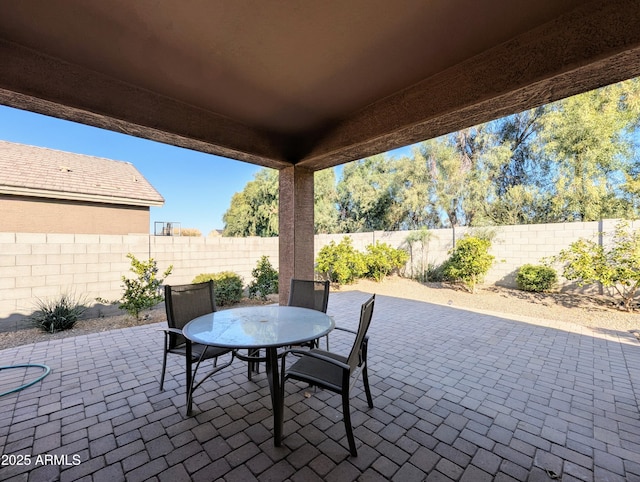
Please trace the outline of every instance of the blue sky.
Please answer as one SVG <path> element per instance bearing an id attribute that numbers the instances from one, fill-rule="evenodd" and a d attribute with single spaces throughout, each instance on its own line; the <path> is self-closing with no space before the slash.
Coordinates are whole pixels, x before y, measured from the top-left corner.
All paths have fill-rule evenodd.
<path id="1" fill-rule="evenodd" d="M 229 207 L 233 194 L 242 190 L 262 167 L 251 164 L 155 142 L 4 106 L 0 106 L 0 139 L 8 141 L 129 162 L 134 165 L 165 199 L 163 207 L 151 207 L 151 230 L 156 221 L 180 222 L 182 228 L 196 228 L 205 236 L 213 229 L 223 229 L 222 216 Z M 409 152 L 408 147 L 391 152 L 394 156 Z"/>

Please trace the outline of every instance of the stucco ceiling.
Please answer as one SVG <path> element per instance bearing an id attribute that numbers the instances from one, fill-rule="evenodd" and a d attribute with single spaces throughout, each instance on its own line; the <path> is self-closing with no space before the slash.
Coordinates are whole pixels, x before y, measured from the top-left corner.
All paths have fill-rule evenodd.
<path id="1" fill-rule="evenodd" d="M 640 75 L 640 1 L 623 0 L 584 1 L 580 0 L 292 0 L 288 1 L 158 0 L 25 0 L 0 3 L 0 103 L 279 169 L 295 162 L 315 171 L 439 135 L 597 87 Z"/>

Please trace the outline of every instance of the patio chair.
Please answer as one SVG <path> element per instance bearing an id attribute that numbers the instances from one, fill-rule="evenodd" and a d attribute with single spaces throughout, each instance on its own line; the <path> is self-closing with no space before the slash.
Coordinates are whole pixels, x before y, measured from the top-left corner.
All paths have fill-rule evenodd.
<path id="1" fill-rule="evenodd" d="M 320 281 L 296 279 L 291 278 L 291 282 L 288 302 L 288 306 L 292 306 L 312 309 L 326 313 L 328 304 L 329 292 L 329 281 Z M 312 348 L 319 348 L 319 340 L 317 339 L 303 344 Z M 328 334 L 327 336 L 327 350 L 328 348 Z"/>
<path id="2" fill-rule="evenodd" d="M 322 281 L 306 280 L 291 278 L 289 298 L 287 305 L 292 306 L 312 309 L 326 313 L 328 304 L 329 290 L 330 285 L 328 281 Z M 260 355 L 260 350 L 258 349 L 250 352 L 248 357 L 249 365 L 248 379 L 251 380 L 252 372 L 259 373 L 259 362 L 265 360 Z M 305 343 L 299 346 L 305 346 L 311 348 L 317 348 L 320 340 L 316 339 Z M 327 350 L 328 348 L 328 334 L 326 340 Z"/>
<path id="3" fill-rule="evenodd" d="M 367 352 L 368 338 L 367 333 L 372 317 L 375 300 L 375 294 L 361 306 L 359 327 L 357 331 L 336 327 L 335 329 L 345 331 L 355 335 L 353 346 L 347 356 L 319 349 L 303 350 L 294 348 L 287 350 L 283 353 L 281 383 L 282 396 L 284 400 L 284 388 L 286 380 L 291 379 L 301 381 L 340 394 L 342 399 L 343 418 L 351 456 L 357 456 L 357 451 L 351 423 L 350 410 L 350 392 L 361 371 L 368 405 L 372 409 L 373 403 L 369 385 L 367 369 Z M 290 352 L 300 357 L 287 369 L 286 366 L 286 356 Z"/>
<path id="4" fill-rule="evenodd" d="M 187 414 L 191 413 L 193 391 L 207 378 L 222 369 L 230 365 L 234 357 L 234 353 L 231 349 L 214 347 L 191 342 L 183 336 L 182 330 L 187 323 L 196 317 L 216 311 L 213 280 L 203 283 L 169 286 L 165 285 L 165 304 L 168 326 L 164 331 L 165 335 L 163 364 L 160 385 L 160 389 L 163 390 L 168 353 L 185 357 L 187 408 Z M 213 359 L 214 368 L 199 384 L 194 384 L 195 376 L 201 362 L 208 359 Z M 223 365 L 218 365 L 218 357 L 231 352 L 231 360 Z M 192 369 L 194 362 L 196 366 Z"/>

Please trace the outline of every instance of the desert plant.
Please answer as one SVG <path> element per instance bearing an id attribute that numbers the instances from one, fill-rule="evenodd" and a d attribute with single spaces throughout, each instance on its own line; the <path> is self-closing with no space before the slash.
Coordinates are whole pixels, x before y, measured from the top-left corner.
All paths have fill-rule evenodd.
<path id="1" fill-rule="evenodd" d="M 262 256 L 258 261 L 256 266 L 252 271 L 253 280 L 250 284 L 248 288 L 250 298 L 255 298 L 257 297 L 263 300 L 263 301 L 267 299 L 267 295 L 271 294 L 278 293 L 279 289 L 278 284 L 279 275 L 278 271 L 274 269 L 269 260 L 268 256 Z"/>
<path id="2" fill-rule="evenodd" d="M 333 241 L 326 245 L 320 250 L 316 259 L 316 271 L 321 274 L 331 281 L 343 284 L 351 283 L 364 275 L 367 271 L 367 266 L 363 255 L 352 246 L 352 239 L 348 236 L 346 236 L 337 244 Z"/>
<path id="3" fill-rule="evenodd" d="M 563 275 L 566 279 L 577 282 L 579 286 L 600 283 L 605 287 L 610 288 L 622 299 L 622 305 L 626 310 L 630 311 L 640 288 L 640 230 L 630 231 L 627 222 L 620 222 L 616 226 L 610 242 L 607 247 L 590 240 L 581 238 L 562 251 L 553 259 L 564 263 Z"/>
<path id="4" fill-rule="evenodd" d="M 80 300 L 68 294 L 64 294 L 54 300 L 38 300 L 37 305 L 37 311 L 32 315 L 31 320 L 36 326 L 46 332 L 53 333 L 64 330 L 71 329 L 79 318 L 86 310 L 85 304 Z"/>
<path id="5" fill-rule="evenodd" d="M 456 247 L 450 252 L 450 256 L 445 262 L 443 268 L 443 273 L 446 279 L 456 282 L 462 282 L 465 287 L 471 292 L 475 292 L 476 285 L 481 282 L 493 263 L 495 258 L 488 253 L 492 243 L 489 239 L 470 236 L 465 236 L 457 242 Z"/>
<path id="6" fill-rule="evenodd" d="M 429 249 L 429 242 L 434 234 L 425 227 L 423 227 L 416 231 L 412 231 L 406 238 L 405 241 L 408 246 L 411 260 L 411 278 L 421 281 L 428 281 L 427 270 L 429 266 L 427 262 Z M 421 257 L 418 265 L 418 269 L 417 273 L 414 273 L 414 247 L 417 248 L 418 244 L 420 247 Z"/>
<path id="7" fill-rule="evenodd" d="M 146 261 L 139 261 L 131 252 L 126 255 L 131 261 L 130 271 L 136 275 L 136 278 L 132 279 L 122 276 L 124 291 L 119 308 L 124 309 L 131 315 L 138 319 L 140 314 L 143 310 L 148 309 L 163 301 L 162 286 L 162 282 L 171 272 L 174 266 L 170 265 L 165 271 L 162 278 L 157 278 L 158 270 L 156 261 L 152 258 Z"/>
<path id="8" fill-rule="evenodd" d="M 214 290 L 215 302 L 217 306 L 224 306 L 238 303 L 242 299 L 243 291 L 243 282 L 241 277 L 236 273 L 229 271 L 207 274 L 200 274 L 194 278 L 193 283 L 198 283 L 205 282 L 210 280 L 214 280 Z"/>
<path id="9" fill-rule="evenodd" d="M 367 269 L 366 276 L 371 278 L 380 283 L 388 274 L 405 266 L 408 259 L 408 253 L 402 249 L 394 248 L 386 243 L 375 242 L 375 244 L 371 244 L 366 247 L 367 252 L 364 256 Z"/>
<path id="10" fill-rule="evenodd" d="M 549 266 L 543 265 L 539 265 L 525 264 L 518 269 L 516 277 L 516 283 L 521 290 L 533 292 L 546 292 L 552 290 L 555 286 L 558 279 L 556 270 Z"/>

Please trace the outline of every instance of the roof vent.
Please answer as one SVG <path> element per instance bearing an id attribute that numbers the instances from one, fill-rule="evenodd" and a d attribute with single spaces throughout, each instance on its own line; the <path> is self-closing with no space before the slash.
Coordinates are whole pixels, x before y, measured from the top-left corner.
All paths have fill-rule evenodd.
<path id="1" fill-rule="evenodd" d="M 72 169 L 69 167 L 64 166 L 60 166 L 59 169 L 62 172 L 72 172 Z"/>

